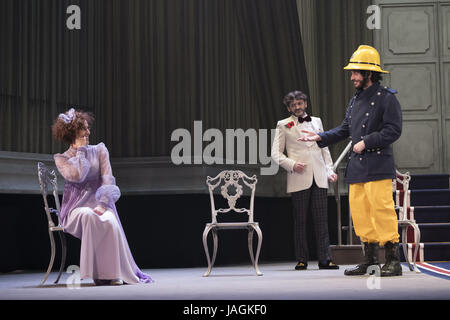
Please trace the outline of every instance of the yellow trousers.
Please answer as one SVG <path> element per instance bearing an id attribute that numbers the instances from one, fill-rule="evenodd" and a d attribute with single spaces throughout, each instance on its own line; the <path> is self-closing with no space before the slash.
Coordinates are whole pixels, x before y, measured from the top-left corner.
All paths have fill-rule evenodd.
<path id="1" fill-rule="evenodd" d="M 392 180 L 388 179 L 382 180 L 350 184 L 349 191 L 349 200 L 351 213 L 356 235 L 360 237 L 361 241 L 371 243 L 378 242 L 382 246 L 389 241 L 394 243 L 399 241 L 398 226 L 398 222 L 396 213 L 394 207 L 392 188 Z"/>

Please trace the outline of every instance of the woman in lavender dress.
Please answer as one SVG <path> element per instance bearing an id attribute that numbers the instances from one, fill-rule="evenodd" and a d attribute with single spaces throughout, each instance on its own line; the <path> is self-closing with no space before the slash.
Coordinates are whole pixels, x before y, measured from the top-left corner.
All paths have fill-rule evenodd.
<path id="1" fill-rule="evenodd" d="M 66 181 L 63 195 L 60 218 L 63 229 L 81 240 L 80 267 L 81 279 L 92 278 L 97 285 L 120 284 L 124 282 L 130 284 L 152 282 L 151 277 L 141 272 L 134 260 L 127 242 L 115 205 L 120 195 L 120 191 L 115 182 L 110 163 L 108 150 L 102 142 L 96 145 L 89 145 L 89 126 L 93 120 L 93 116 L 89 113 L 71 109 L 65 113 L 59 115 L 52 127 L 53 135 L 55 139 L 67 142 L 70 146 L 68 150 L 61 154 L 55 154 L 54 158 L 57 168 Z"/>

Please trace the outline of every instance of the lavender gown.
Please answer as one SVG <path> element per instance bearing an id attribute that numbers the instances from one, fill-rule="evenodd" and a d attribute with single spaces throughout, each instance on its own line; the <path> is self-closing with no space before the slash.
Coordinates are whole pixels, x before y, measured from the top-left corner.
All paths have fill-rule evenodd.
<path id="1" fill-rule="evenodd" d="M 110 163 L 108 150 L 102 142 L 97 145 L 89 145 L 75 149 L 71 147 L 62 154 L 55 154 L 54 157 L 57 168 L 66 181 L 63 197 L 60 216 L 61 224 L 65 231 L 80 239 L 81 239 L 80 270 L 81 279 L 91 278 L 96 279 L 120 279 L 129 284 L 136 283 L 145 283 L 153 281 L 149 275 L 142 273 L 135 263 L 123 230 L 115 205 L 120 195 L 120 191 L 115 182 Z M 98 204 L 108 209 L 102 216 L 96 214 L 93 210 Z"/>

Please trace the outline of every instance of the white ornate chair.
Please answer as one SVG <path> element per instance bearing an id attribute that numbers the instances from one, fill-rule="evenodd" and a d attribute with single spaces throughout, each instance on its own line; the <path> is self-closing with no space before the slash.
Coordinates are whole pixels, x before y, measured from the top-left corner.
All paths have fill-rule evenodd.
<path id="1" fill-rule="evenodd" d="M 44 207 L 48 222 L 48 229 L 51 246 L 51 253 L 50 262 L 44 278 L 41 283 L 42 286 L 47 279 L 53 267 L 55 256 L 55 242 L 53 234 L 54 232 L 58 232 L 61 243 L 62 254 L 61 257 L 61 263 L 58 276 L 54 284 L 58 283 L 65 264 L 67 250 L 66 239 L 63 229 L 60 225 L 59 220 L 60 204 L 58 194 L 57 181 L 57 177 L 54 170 L 50 171 L 42 162 L 38 162 L 38 175 L 40 186 L 42 197 L 43 195 Z M 49 191 L 53 196 L 56 209 L 49 207 L 48 201 Z M 56 225 L 52 217 L 51 213 L 56 214 L 58 221 Z"/>
<path id="2" fill-rule="evenodd" d="M 414 219 L 414 207 L 411 207 L 410 200 L 411 191 L 409 189 L 409 184 L 411 177 L 409 171 L 403 174 L 396 170 L 396 177 L 393 181 L 393 189 L 395 193 L 395 206 L 399 213 L 398 224 L 402 229 L 402 246 L 405 259 L 408 263 L 409 269 L 412 271 L 420 272 L 416 265 L 417 256 L 420 246 L 420 230 Z M 413 238 L 414 246 L 414 254 L 408 254 L 412 246 L 411 243 L 408 243 L 408 238 Z M 412 237 L 408 237 L 408 231 L 411 226 L 413 229 Z M 413 267 L 411 264 L 411 259 L 413 262 Z"/>
<path id="3" fill-rule="evenodd" d="M 203 242 L 208 264 L 208 269 L 203 276 L 208 277 L 217 256 L 218 238 L 217 231 L 223 229 L 248 229 L 248 247 L 252 263 L 258 276 L 262 275 L 258 267 L 258 262 L 262 240 L 262 233 L 257 222 L 254 222 L 254 199 L 257 180 L 256 175 L 249 177 L 241 171 L 237 170 L 226 170 L 221 172 L 214 178 L 208 176 L 206 182 L 208 186 L 210 197 L 212 221 L 206 224 L 203 234 Z M 246 213 L 249 218 L 244 222 L 217 222 L 217 215 L 220 213 L 225 213 L 229 212 Z M 247 186 L 251 192 L 250 203 L 249 208 L 236 208 L 236 202 L 243 193 L 243 185 Z M 222 208 L 216 209 L 214 198 L 214 190 L 220 188 L 220 194 L 227 200 L 228 208 Z M 207 238 L 209 231 L 212 231 L 214 246 L 213 256 L 211 261 L 208 248 Z M 259 238 L 255 257 L 253 253 L 253 234 L 255 230 Z M 229 195 L 229 186 L 236 188 L 236 193 Z"/>

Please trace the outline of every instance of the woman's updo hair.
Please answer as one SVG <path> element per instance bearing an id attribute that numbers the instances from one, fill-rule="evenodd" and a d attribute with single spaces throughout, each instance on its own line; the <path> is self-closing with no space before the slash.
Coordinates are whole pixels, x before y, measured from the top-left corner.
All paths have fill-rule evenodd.
<path id="1" fill-rule="evenodd" d="M 93 114 L 89 112 L 85 112 L 81 110 L 76 110 L 71 109 L 66 112 L 59 115 L 54 122 L 52 126 L 52 133 L 54 138 L 59 141 L 63 141 L 69 144 L 74 143 L 78 132 L 81 130 L 85 129 L 85 121 L 87 121 L 88 125 L 92 124 L 94 120 Z"/>

